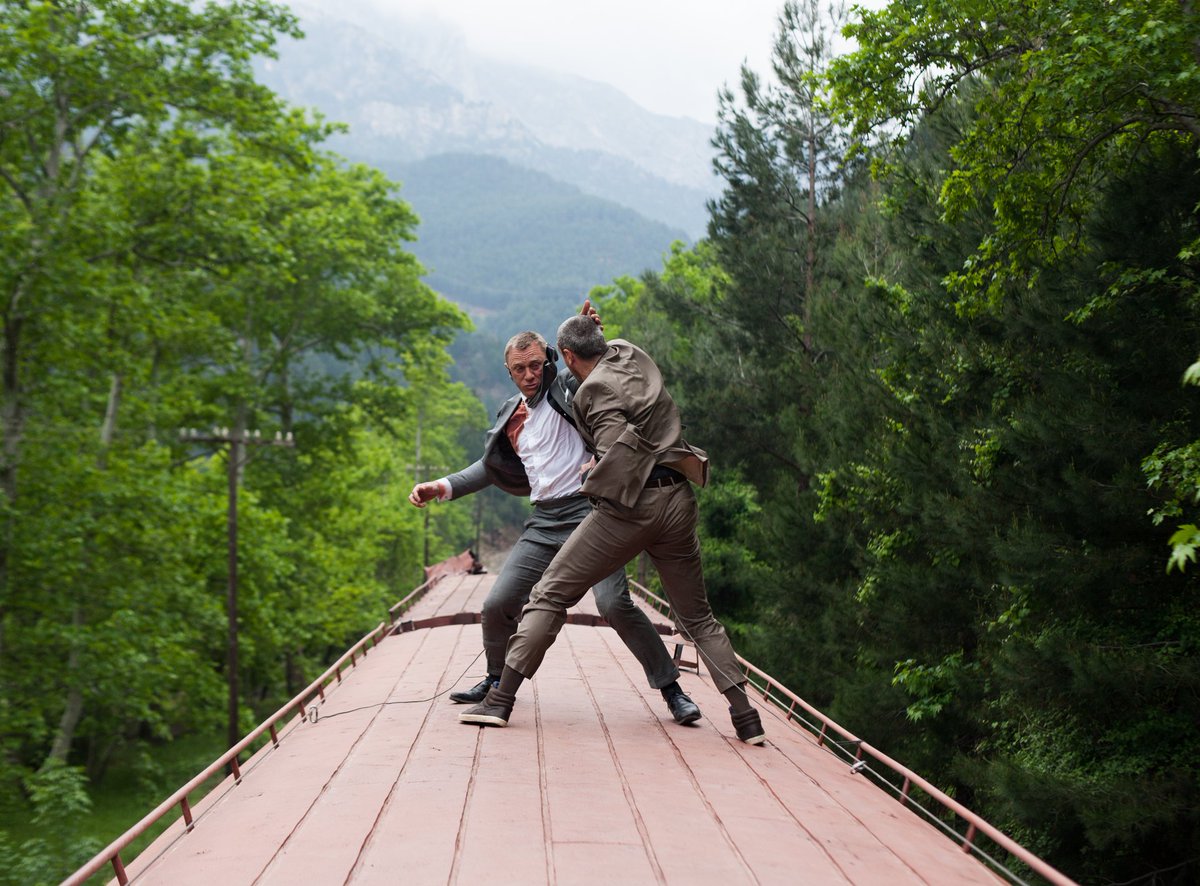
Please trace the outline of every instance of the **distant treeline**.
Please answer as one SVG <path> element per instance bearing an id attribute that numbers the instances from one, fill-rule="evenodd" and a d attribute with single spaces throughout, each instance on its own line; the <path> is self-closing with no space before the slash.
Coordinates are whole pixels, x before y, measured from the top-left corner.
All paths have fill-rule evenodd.
<path id="1" fill-rule="evenodd" d="M 430 271 L 429 283 L 461 305 L 493 312 L 519 302 L 523 311 L 541 311 L 550 302 L 557 318 L 563 306 L 582 299 L 588 287 L 627 272 L 656 267 L 671 240 L 687 238 L 684 232 L 644 218 L 632 210 L 603 199 L 583 194 L 577 188 L 496 157 L 444 153 L 415 163 L 387 165 L 386 170 L 404 183 L 403 195 L 420 210 L 421 239 L 414 249 Z"/>
<path id="2" fill-rule="evenodd" d="M 828 49 L 841 21 L 814 2 L 789 3 L 782 14 L 770 80 L 746 70 L 739 89 L 723 95 L 717 149 L 726 190 L 712 211 L 709 239 L 668 259 L 661 270 L 596 292 L 608 331 L 636 340 L 656 357 L 683 408 L 689 440 L 709 450 L 716 482 L 701 497 L 706 572 L 712 600 L 735 627 L 738 649 L 852 730 L 928 777 L 1073 877 L 1085 883 L 1196 883 L 1200 875 L 1200 567 L 1193 563 L 1200 482 L 1200 173 L 1200 20 L 1191 5 L 1174 2 L 895 3 L 851 25 L 858 51 L 835 60 Z"/>

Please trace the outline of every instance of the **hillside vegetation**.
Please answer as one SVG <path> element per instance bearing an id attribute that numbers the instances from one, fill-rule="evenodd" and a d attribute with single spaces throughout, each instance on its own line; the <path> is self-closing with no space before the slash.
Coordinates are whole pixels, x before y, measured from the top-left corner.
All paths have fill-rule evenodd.
<path id="1" fill-rule="evenodd" d="M 385 172 L 403 184 L 402 194 L 420 217 L 419 239 L 412 249 L 428 270 L 428 284 L 472 314 L 485 317 L 512 305 L 527 307 L 552 303 L 556 309 L 582 299 L 590 287 L 623 275 L 659 266 L 673 239 L 686 239 L 685 233 L 646 219 L 615 203 L 587 195 L 544 174 L 496 158 L 476 155 L 446 154 L 403 165 L 382 165 Z"/>

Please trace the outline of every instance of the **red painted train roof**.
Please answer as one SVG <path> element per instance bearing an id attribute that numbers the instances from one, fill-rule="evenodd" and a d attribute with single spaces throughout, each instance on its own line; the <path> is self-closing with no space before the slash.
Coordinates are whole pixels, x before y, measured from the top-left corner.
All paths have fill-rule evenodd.
<path id="1" fill-rule="evenodd" d="M 550 884 L 989 884 L 1005 881 L 944 833 L 861 775 L 775 705 L 759 701 L 769 741 L 749 747 L 735 739 L 725 703 L 706 673 L 687 668 L 680 681 L 705 714 L 693 727 L 674 724 L 659 693 L 647 686 L 640 666 L 609 627 L 567 624 L 535 678 L 523 686 L 507 729 L 462 725 L 446 693 L 476 683 L 483 672 L 479 623 L 445 624 L 454 613 L 477 613 L 495 576 L 454 574 L 439 581 L 404 617 L 417 625 L 443 624 L 388 634 L 313 703 L 316 717 L 295 718 L 241 767 L 241 781 L 229 778 L 192 807 L 193 828 L 177 821 L 125 868 L 131 882 L 142 884 Z M 596 613 L 589 594 L 579 610 Z"/>

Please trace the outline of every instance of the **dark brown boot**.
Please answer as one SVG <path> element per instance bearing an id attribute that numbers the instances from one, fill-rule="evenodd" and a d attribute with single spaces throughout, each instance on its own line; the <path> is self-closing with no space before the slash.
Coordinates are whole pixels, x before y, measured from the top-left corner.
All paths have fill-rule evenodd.
<path id="1" fill-rule="evenodd" d="M 506 726 L 515 702 L 515 693 L 506 693 L 494 685 L 489 691 L 482 702 L 462 712 L 459 716 L 460 722 L 501 727 Z"/>
<path id="2" fill-rule="evenodd" d="M 752 708 L 741 712 L 736 712 L 730 707 L 731 718 L 738 738 L 745 743 L 753 745 L 762 744 L 765 740 L 765 734 L 758 711 Z"/>

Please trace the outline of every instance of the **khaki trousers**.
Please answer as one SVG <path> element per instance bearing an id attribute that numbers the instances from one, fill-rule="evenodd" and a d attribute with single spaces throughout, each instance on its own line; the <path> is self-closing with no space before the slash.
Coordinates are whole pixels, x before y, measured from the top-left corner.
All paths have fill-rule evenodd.
<path id="1" fill-rule="evenodd" d="M 565 621 L 567 610 L 581 599 L 589 587 L 645 550 L 657 568 L 679 632 L 693 642 L 721 692 L 746 680 L 723 627 L 714 617 L 708 603 L 701 566 L 699 540 L 696 532 L 698 508 L 691 484 L 684 482 L 671 486 L 644 489 L 635 507 L 629 509 L 603 499 L 593 499 L 593 510 L 571 535 L 532 590 L 518 628 L 507 646 L 506 664 L 528 679 L 534 675 Z"/>
<path id="2" fill-rule="evenodd" d="M 482 634 L 489 675 L 499 676 L 504 666 L 508 642 L 516 630 L 524 606 L 528 601 L 533 587 L 543 576 L 553 558 L 593 508 L 585 496 L 579 495 L 548 502 L 536 503 L 520 537 L 514 546 L 482 606 Z M 679 673 L 659 634 L 643 611 L 631 598 L 623 564 L 594 584 L 593 591 L 598 612 L 611 626 L 640 663 L 651 686 L 659 689 L 676 681 Z"/>

